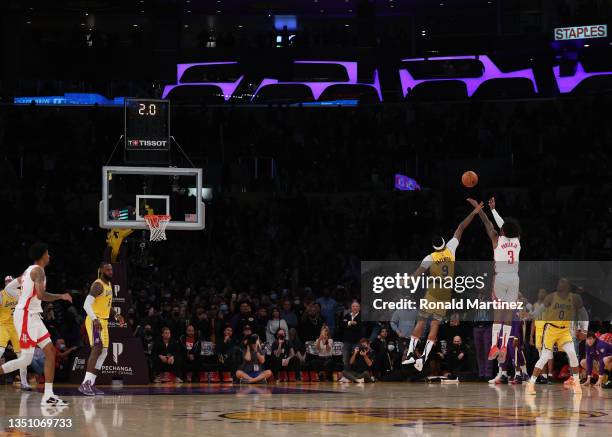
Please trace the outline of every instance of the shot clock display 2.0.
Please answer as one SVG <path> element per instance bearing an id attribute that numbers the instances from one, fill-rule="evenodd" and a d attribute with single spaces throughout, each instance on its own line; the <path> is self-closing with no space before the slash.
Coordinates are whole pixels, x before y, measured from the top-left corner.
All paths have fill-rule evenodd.
<path id="1" fill-rule="evenodd" d="M 125 104 L 125 146 L 127 151 L 148 150 L 165 151 L 169 150 L 170 141 L 169 114 L 169 101 L 163 100 L 126 99 Z"/>

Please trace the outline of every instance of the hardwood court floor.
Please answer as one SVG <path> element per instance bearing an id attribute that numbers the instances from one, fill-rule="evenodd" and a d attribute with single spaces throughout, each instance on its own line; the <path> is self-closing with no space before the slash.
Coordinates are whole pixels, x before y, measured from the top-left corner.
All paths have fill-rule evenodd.
<path id="1" fill-rule="evenodd" d="M 415 383 L 379 383 L 363 385 L 330 383 L 310 384 L 279 384 L 264 386 L 202 385 L 124 387 L 116 390 L 106 387 L 107 395 L 90 399 L 78 395 L 74 386 L 56 387 L 56 391 L 72 404 L 59 412 L 56 408 L 40 409 L 40 393 L 23 393 L 10 386 L 0 386 L 0 436 L 30 435 L 47 437 L 65 435 L 100 437 L 123 436 L 177 437 L 186 436 L 275 436 L 292 434 L 296 437 L 317 436 L 370 436 L 374 435 L 429 436 L 550 436 L 586 437 L 610 435 L 612 430 L 612 391 L 590 388 L 577 398 L 559 385 L 537 386 L 538 396 L 529 398 L 524 395 L 524 386 L 488 386 L 482 383 L 461 383 L 454 385 Z M 10 418 L 51 418 L 72 419 L 72 428 L 8 428 Z"/>

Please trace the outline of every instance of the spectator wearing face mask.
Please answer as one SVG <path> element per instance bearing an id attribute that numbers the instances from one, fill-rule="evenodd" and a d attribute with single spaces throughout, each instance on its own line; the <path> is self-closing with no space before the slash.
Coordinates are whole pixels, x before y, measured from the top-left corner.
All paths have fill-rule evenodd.
<path id="1" fill-rule="evenodd" d="M 67 348 L 65 341 L 62 337 L 56 340 L 55 345 L 56 352 L 55 353 L 55 381 L 64 382 L 68 381 L 71 368 L 70 365 L 70 356 L 73 352 L 77 350 L 77 347 L 75 346 Z"/>
<path id="2" fill-rule="evenodd" d="M 448 346 L 446 355 L 448 372 L 450 373 L 450 377 L 456 377 L 467 372 L 469 368 L 468 350 L 464 344 L 461 337 L 457 335 L 458 336 L 453 337 L 452 344 Z"/>
<path id="3" fill-rule="evenodd" d="M 275 337 L 276 338 L 271 347 L 270 366 L 275 378 L 278 378 L 280 371 L 298 372 L 300 368 L 300 360 L 296 355 L 291 342 L 286 337 L 286 331 L 281 328 L 277 330 Z"/>
<path id="4" fill-rule="evenodd" d="M 274 343 L 276 333 L 279 329 L 283 329 L 285 333 L 289 331 L 286 321 L 281 318 L 281 314 L 278 308 L 272 308 L 272 317 L 267 323 L 265 332 L 266 336 L 266 341 L 270 344 Z"/>

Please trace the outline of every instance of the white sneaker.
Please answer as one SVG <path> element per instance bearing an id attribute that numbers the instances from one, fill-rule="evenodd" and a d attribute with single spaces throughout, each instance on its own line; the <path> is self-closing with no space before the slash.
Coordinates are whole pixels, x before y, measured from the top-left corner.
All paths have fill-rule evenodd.
<path id="1" fill-rule="evenodd" d="M 488 381 L 488 384 L 498 384 L 501 379 L 501 377 L 500 375 L 496 375 L 494 378 Z"/>
<path id="2" fill-rule="evenodd" d="M 57 395 L 53 394 L 49 396 L 43 396 L 42 400 L 41 401 L 41 406 L 69 406 L 68 402 L 65 401 L 61 399 L 57 396 Z"/>
<path id="3" fill-rule="evenodd" d="M 410 365 L 415 363 L 415 361 L 414 357 L 411 357 L 406 360 L 402 361 L 401 365 Z"/>
<path id="4" fill-rule="evenodd" d="M 415 369 L 420 372 L 423 368 L 423 360 L 420 358 L 416 360 L 414 364 Z"/>
<path id="5" fill-rule="evenodd" d="M 340 383 L 348 383 L 351 381 L 349 380 L 345 377 L 344 376 L 339 380 L 337 381 Z"/>
<path id="6" fill-rule="evenodd" d="M 359 383 L 364 383 L 365 381 L 365 379 L 363 378 L 360 378 L 356 379 L 356 382 Z"/>

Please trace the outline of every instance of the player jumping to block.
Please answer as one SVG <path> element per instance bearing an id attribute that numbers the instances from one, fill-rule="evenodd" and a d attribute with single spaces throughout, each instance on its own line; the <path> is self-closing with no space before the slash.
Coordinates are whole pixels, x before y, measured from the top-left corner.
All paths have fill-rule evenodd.
<path id="1" fill-rule="evenodd" d="M 563 350 L 567 354 L 572 373 L 570 384 L 575 394 L 582 394 L 579 375 L 579 364 L 570 330 L 571 323 L 574 319 L 583 322 L 588 321 L 588 314 L 579 295 L 571 292 L 571 284 L 567 279 L 561 278 L 558 282 L 556 291 L 547 295 L 542 306 L 534 314 L 534 318 L 538 319 L 544 311 L 546 311 L 542 350 L 526 388 L 526 394 L 536 395 L 535 383 L 545 365 L 553 356 L 553 348 L 556 343 L 559 350 Z"/>
<path id="2" fill-rule="evenodd" d="M 504 221 L 495 208 L 495 200 L 493 196 L 488 203 L 495 221 L 500 229 L 500 233 L 498 233 L 484 211 L 480 211 L 479 215 L 485 226 L 486 231 L 493 245 L 495 268 L 492 297 L 493 301 L 508 302 L 517 302 L 519 298 L 519 256 L 521 248 L 520 239 L 520 228 L 517 222 L 511 219 Z M 492 343 L 488 358 L 492 360 L 497 358 L 499 363 L 504 363 L 506 360 L 508 340 L 511 334 L 513 314 L 512 309 L 495 309 L 494 314 L 494 322 L 492 328 Z M 477 205 L 476 201 L 472 199 L 467 200 L 473 205 Z M 499 347 L 499 340 L 501 332 L 501 347 Z M 488 382 L 495 382 L 494 380 Z"/>
<path id="3" fill-rule="evenodd" d="M 434 236 L 432 240 L 433 252 L 424 258 L 419 266 L 412 276 L 417 278 L 429 270 L 429 276 L 442 277 L 454 276 L 455 253 L 464 230 L 469 226 L 476 214 L 480 213 L 483 203 L 474 205 L 474 210 L 459 224 L 452 238 L 446 243 L 442 237 Z M 440 323 L 445 319 L 446 309 L 422 311 L 419 314 L 419 319 L 412 332 L 406 358 L 401 364 L 406 365 L 413 364 L 416 370 L 421 371 L 436 341 Z M 425 297 L 429 302 L 450 302 L 452 289 L 441 287 L 433 286 L 428 288 Z M 415 360 L 414 351 L 424 331 L 428 319 L 432 319 L 423 357 Z"/>
<path id="4" fill-rule="evenodd" d="M 124 325 L 124 320 L 122 316 L 114 312 L 112 308 L 112 298 L 113 294 L 111 281 L 113 274 L 112 264 L 108 262 L 102 262 L 98 271 L 98 279 L 91 285 L 89 293 L 84 302 L 84 309 L 87 314 L 85 324 L 91 348 L 90 354 L 87 365 L 87 370 L 83 382 L 77 390 L 87 396 L 103 395 L 104 393 L 95 387 L 95 381 L 98 374 L 101 369 L 108 352 L 109 342 L 108 317 L 111 316 L 122 326 Z"/>
<path id="5" fill-rule="evenodd" d="M 30 257 L 34 263 L 26 269 L 21 277 L 22 283 L 22 290 L 14 314 L 14 324 L 20 338 L 21 355 L 18 359 L 7 362 L 0 368 L 0 374 L 8 373 L 28 366 L 32 362 L 35 346 L 40 347 L 45 355 L 44 373 L 45 379 L 45 388 L 41 402 L 41 406 L 65 406 L 69 404 L 56 396 L 53 391 L 53 382 L 55 370 L 55 348 L 51 341 L 49 333 L 41 318 L 42 309 L 41 301 L 52 302 L 58 300 L 65 300 L 72 303 L 72 298 L 68 293 L 60 294 L 53 294 L 46 291 L 46 277 L 44 268 L 50 263 L 50 257 L 46 243 L 34 243 L 30 249 Z"/>

